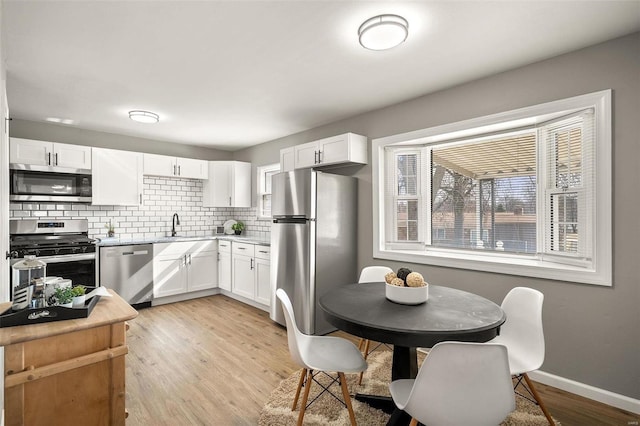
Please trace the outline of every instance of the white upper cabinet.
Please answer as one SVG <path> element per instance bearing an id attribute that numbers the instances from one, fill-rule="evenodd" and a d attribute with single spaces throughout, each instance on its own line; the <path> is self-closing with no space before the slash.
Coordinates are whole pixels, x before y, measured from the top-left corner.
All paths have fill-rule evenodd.
<path id="1" fill-rule="evenodd" d="M 91 147 L 35 140 L 16 138 L 10 138 L 10 163 L 38 166 L 63 167 L 77 169 L 83 169 L 90 170 L 92 167 Z"/>
<path id="2" fill-rule="evenodd" d="M 294 158 L 295 152 L 294 147 L 291 147 L 280 150 L 280 171 L 282 172 L 291 171 L 295 169 L 295 163 Z"/>
<path id="3" fill-rule="evenodd" d="M 92 148 L 92 155 L 93 168 L 92 173 L 92 205 L 120 205 L 137 206 L 142 205 L 143 181 L 143 154 L 134 152 L 99 148 Z"/>
<path id="4" fill-rule="evenodd" d="M 208 179 L 208 162 L 204 160 L 177 157 L 143 153 L 144 169 L 144 175 L 151 175 L 169 177 L 178 177 L 196 179 Z"/>
<path id="5" fill-rule="evenodd" d="M 235 161 L 209 161 L 209 178 L 203 182 L 203 207 L 251 207 L 251 163 Z"/>
<path id="6" fill-rule="evenodd" d="M 301 168 L 318 167 L 333 165 L 363 164 L 367 164 L 367 138 L 364 136 L 350 133 L 340 135 L 331 137 L 281 150 L 281 166 L 288 167 L 293 163 L 293 168 L 297 169 Z M 293 159 L 289 158 L 291 154 L 290 149 L 293 149 Z"/>
<path id="7" fill-rule="evenodd" d="M 177 171 L 179 177 L 197 179 L 201 179 L 205 180 L 208 179 L 208 162 L 204 160 L 177 157 L 176 160 Z"/>

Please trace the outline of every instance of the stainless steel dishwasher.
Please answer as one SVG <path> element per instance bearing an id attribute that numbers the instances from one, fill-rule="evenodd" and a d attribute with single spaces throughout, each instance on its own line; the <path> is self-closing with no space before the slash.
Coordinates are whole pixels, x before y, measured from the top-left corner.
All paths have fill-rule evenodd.
<path id="1" fill-rule="evenodd" d="M 112 246 L 100 247 L 99 256 L 100 285 L 112 289 L 130 304 L 136 307 L 150 307 L 153 294 L 153 244 L 141 244 L 139 245 Z"/>

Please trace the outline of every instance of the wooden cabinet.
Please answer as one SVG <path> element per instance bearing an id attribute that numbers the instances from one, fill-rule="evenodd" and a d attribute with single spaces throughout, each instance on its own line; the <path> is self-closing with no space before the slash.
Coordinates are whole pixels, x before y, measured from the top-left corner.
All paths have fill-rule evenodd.
<path id="1" fill-rule="evenodd" d="M 128 352 L 126 341 L 126 321 L 136 318 L 137 312 L 113 291 L 109 290 L 113 297 L 102 297 L 87 318 L 0 329 L 0 345 L 4 346 L 4 397 L 5 421 L 6 426 L 28 425 L 33 426 L 79 425 L 86 424 L 110 426 L 124 426 L 126 417 L 125 400 L 125 356 Z"/>
<path id="2" fill-rule="evenodd" d="M 251 207 L 251 163 L 235 161 L 210 161 L 208 171 L 209 179 L 203 182 L 203 207 Z"/>
<path id="3" fill-rule="evenodd" d="M 291 171 L 295 169 L 295 151 L 294 147 L 291 147 L 280 150 L 280 170 L 283 172 L 287 171 Z"/>
<path id="4" fill-rule="evenodd" d="M 231 291 L 232 287 L 232 276 L 231 243 L 230 241 L 218 240 L 218 288 L 228 291 Z"/>
<path id="5" fill-rule="evenodd" d="M 92 148 L 92 161 L 93 165 L 92 172 L 92 205 L 115 205 L 138 206 L 142 205 L 143 181 L 143 157 L 141 153 L 99 148 Z"/>
<path id="6" fill-rule="evenodd" d="M 335 136 L 304 144 L 293 146 L 293 167 L 296 169 L 300 168 L 319 167 L 332 165 L 351 164 L 367 164 L 367 137 L 351 133 L 347 133 L 341 135 Z M 281 150 L 281 166 L 291 167 L 290 148 Z"/>
<path id="7" fill-rule="evenodd" d="M 153 290 L 154 298 L 166 297 L 195 291 L 211 289 L 217 287 L 217 245 L 215 240 L 200 240 L 184 242 L 160 243 L 154 244 L 154 255 L 153 264 L 154 286 Z"/>
<path id="8" fill-rule="evenodd" d="M 90 170 L 92 167 L 91 147 L 84 146 L 28 139 L 16 138 L 10 138 L 10 163 L 40 166 L 62 167 L 76 169 L 81 169 Z"/>
<path id="9" fill-rule="evenodd" d="M 270 305 L 270 263 L 269 256 L 271 247 L 238 242 L 232 242 L 232 292 L 238 295 L 267 306 Z"/>
<path id="10" fill-rule="evenodd" d="M 203 160 L 144 153 L 143 158 L 143 171 L 145 175 L 151 175 L 167 177 L 176 177 L 196 179 L 208 179 L 208 162 Z"/>

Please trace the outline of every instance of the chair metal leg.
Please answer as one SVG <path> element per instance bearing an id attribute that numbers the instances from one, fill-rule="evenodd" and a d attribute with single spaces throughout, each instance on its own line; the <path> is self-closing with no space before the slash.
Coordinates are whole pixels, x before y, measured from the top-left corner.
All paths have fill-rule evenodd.
<path id="1" fill-rule="evenodd" d="M 307 375 L 307 379 L 304 393 L 298 418 L 297 426 L 302 426 L 308 398 L 312 380 L 313 378 L 313 370 L 308 370 Z"/>
<path id="2" fill-rule="evenodd" d="M 348 389 L 345 376 L 343 372 L 338 372 L 339 379 L 342 390 L 344 401 L 347 407 L 351 423 L 352 426 L 356 426 L 356 422 L 354 413 L 351 402 L 351 398 Z"/>
<path id="3" fill-rule="evenodd" d="M 529 389 L 530 389 L 533 396 L 543 412 L 548 421 L 550 425 L 556 425 L 547 409 L 543 403 L 542 400 L 534 386 L 532 381 L 528 377 L 527 373 L 523 373 L 523 376 Z"/>
<path id="4" fill-rule="evenodd" d="M 307 373 L 307 369 L 305 368 L 304 367 L 301 371 L 299 382 L 297 388 L 294 399 L 292 407 L 292 411 L 295 411 L 299 397 L 303 382 Z"/>

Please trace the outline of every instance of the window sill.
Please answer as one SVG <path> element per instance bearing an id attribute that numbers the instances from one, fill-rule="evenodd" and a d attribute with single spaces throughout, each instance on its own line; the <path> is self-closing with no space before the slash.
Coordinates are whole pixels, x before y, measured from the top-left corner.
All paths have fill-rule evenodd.
<path id="1" fill-rule="evenodd" d="M 471 270 L 521 276 L 605 286 L 611 286 L 611 271 L 596 271 L 595 269 L 563 264 L 515 255 L 487 253 L 440 251 L 431 250 L 430 252 L 411 250 L 402 251 L 398 250 L 380 250 L 374 250 L 373 258 L 381 259 Z"/>

